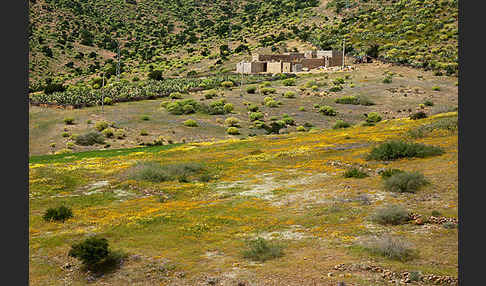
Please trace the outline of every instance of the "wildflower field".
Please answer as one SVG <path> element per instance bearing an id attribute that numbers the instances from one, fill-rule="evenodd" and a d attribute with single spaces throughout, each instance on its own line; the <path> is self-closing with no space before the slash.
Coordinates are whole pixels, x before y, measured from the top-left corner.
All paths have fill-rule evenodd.
<path id="1" fill-rule="evenodd" d="M 29 166 L 29 278 L 32 285 L 104 285 L 239 285 L 336 285 L 339 280 L 349 285 L 392 285 L 389 279 L 378 273 L 358 269 L 342 271 L 334 269 L 339 264 L 369 263 L 397 272 L 418 272 L 421 276 L 432 275 L 456 278 L 458 273 L 458 230 L 433 223 L 431 212 L 440 213 L 440 218 L 457 219 L 458 211 L 457 128 L 443 128 L 445 122 L 457 122 L 457 112 L 447 112 L 416 120 L 405 118 L 385 120 L 370 126 L 357 125 L 342 129 L 327 129 L 206 142 L 51 155 L 31 156 Z M 126 253 L 126 258 L 117 270 L 98 276 L 82 271 L 80 262 L 67 255 L 71 245 L 93 235 L 107 238 L 111 248 Z M 392 139 L 440 147 L 443 153 L 432 156 L 407 158 L 385 161 L 366 159 L 372 149 Z M 410 244 L 414 254 L 410 260 L 397 260 L 368 251 L 361 243 L 366 237 L 390 235 Z M 398 169 L 408 172 L 420 172 L 428 182 L 415 192 L 392 192 L 385 189 L 381 172 L 385 169 Z M 283 256 L 263 262 L 251 261 L 243 256 L 247 242 L 259 237 L 282 244 Z M 381 225 L 370 219 L 376 210 L 390 204 L 398 205 L 423 218 L 396 225 Z M 61 205 L 71 207 L 74 216 L 62 222 L 47 221 L 42 218 L 46 210 Z M 159 178 L 135 176 L 145 161 L 160 167 L 166 177 Z M 342 175 L 351 165 L 369 174 L 362 178 L 347 178 Z M 171 170 L 187 169 L 187 176 L 170 177 Z M 420 280 L 411 285 L 427 285 L 432 282 Z"/>

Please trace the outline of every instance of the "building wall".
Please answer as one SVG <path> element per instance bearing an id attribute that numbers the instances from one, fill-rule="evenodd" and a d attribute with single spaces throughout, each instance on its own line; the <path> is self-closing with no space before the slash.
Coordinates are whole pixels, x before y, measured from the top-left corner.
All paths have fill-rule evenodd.
<path id="1" fill-rule="evenodd" d="M 329 66 L 342 66 L 342 54 L 337 54 L 337 55 L 330 58 L 329 59 Z"/>
<path id="2" fill-rule="evenodd" d="M 316 57 L 319 58 L 329 57 L 333 57 L 333 51 L 331 50 L 321 50 L 316 52 Z"/>
<path id="3" fill-rule="evenodd" d="M 293 73 L 294 72 L 301 72 L 302 70 L 302 64 L 299 64 L 295 63 L 297 64 L 293 64 L 291 69 Z"/>
<path id="4" fill-rule="evenodd" d="M 270 73 L 282 73 L 282 62 L 278 61 L 280 62 L 267 62 L 267 72 Z"/>
<path id="5" fill-rule="evenodd" d="M 280 54 L 270 55 L 256 54 L 252 55 L 252 60 L 255 61 L 265 61 L 269 62 L 274 61 L 291 62 L 295 62 L 305 57 L 303 53 L 293 53 L 291 54 Z"/>
<path id="6" fill-rule="evenodd" d="M 292 63 L 288 62 L 283 62 L 282 65 L 282 72 L 285 73 L 290 73 L 291 71 L 291 69 Z"/>
<path id="7" fill-rule="evenodd" d="M 313 69 L 318 67 L 321 66 L 325 66 L 325 59 L 323 58 L 310 58 L 308 59 L 302 59 L 300 63 L 301 63 L 303 68 Z"/>
<path id="8" fill-rule="evenodd" d="M 251 62 L 251 73 L 257 73 L 264 72 L 266 71 L 266 67 L 267 63 L 265 62 Z"/>

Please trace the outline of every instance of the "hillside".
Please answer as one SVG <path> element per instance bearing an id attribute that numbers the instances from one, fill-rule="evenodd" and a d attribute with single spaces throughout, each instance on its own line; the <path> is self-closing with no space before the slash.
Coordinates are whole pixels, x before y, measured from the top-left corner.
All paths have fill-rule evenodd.
<path id="1" fill-rule="evenodd" d="M 458 232 L 456 227 L 458 198 L 457 149 L 457 113 L 444 113 L 420 120 L 400 119 L 383 121 L 373 126 L 356 126 L 351 128 L 211 142 L 31 157 L 29 167 L 29 278 L 32 285 L 59 285 L 59 281 L 73 285 L 181 285 L 333 285 L 343 280 L 348 285 L 396 285 L 394 281 L 413 279 L 411 285 L 457 285 Z M 70 246 L 92 235 L 108 238 L 111 249 L 124 253 L 123 265 L 101 276 L 83 270 L 79 260 L 67 256 Z M 391 159 L 384 161 L 366 158 L 373 148 L 390 139 L 400 139 L 442 148 L 443 152 L 418 158 Z M 388 191 L 381 174 L 384 169 L 396 169 L 423 174 L 428 183 L 413 192 Z M 283 252 L 280 257 L 261 262 L 245 258 L 246 242 L 257 237 L 279 244 Z M 410 256 L 386 257 L 374 252 L 366 242 L 374 236 L 384 237 L 388 234 L 395 239 L 396 246 L 412 251 Z M 406 209 L 413 219 L 395 224 L 381 224 L 372 218 L 381 209 L 389 204 Z M 167 168 L 188 168 L 186 177 L 159 179 L 153 176 L 139 177 L 142 168 L 156 168 L 158 163 Z M 61 205 L 72 208 L 74 216 L 64 222 L 44 221 L 42 217 L 47 208 Z M 342 175 L 352 166 L 359 167 L 368 175 L 363 178 L 347 178 Z"/>
<path id="2" fill-rule="evenodd" d="M 366 1 L 346 0 L 318 1 L 277 0 L 269 1 L 202 1 L 182 0 L 160 1 L 124 1 L 120 0 L 98 1 L 37 0 L 30 1 L 29 42 L 29 79 L 31 92 L 40 91 L 50 82 L 61 83 L 67 86 L 76 84 L 97 89 L 101 84 L 102 72 L 113 81 L 112 75 L 116 74 L 118 46 L 120 42 L 121 78 L 128 80 L 145 80 L 150 70 L 161 70 L 166 77 L 223 73 L 234 70 L 234 63 L 248 56 L 250 52 L 266 50 L 272 52 L 308 48 L 341 48 L 343 37 L 348 39 L 346 51 L 352 56 L 367 53 L 387 61 L 430 69 L 449 75 L 457 75 L 457 38 L 458 12 L 456 0 L 428 0 L 400 1 L 372 0 Z"/>

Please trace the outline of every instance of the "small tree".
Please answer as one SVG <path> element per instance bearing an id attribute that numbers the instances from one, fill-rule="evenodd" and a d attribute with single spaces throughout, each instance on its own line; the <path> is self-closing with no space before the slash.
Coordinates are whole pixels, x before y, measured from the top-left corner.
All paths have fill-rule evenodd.
<path id="1" fill-rule="evenodd" d="M 108 256 L 110 252 L 108 248 L 108 242 L 105 238 L 101 238 L 91 237 L 78 244 L 73 244 L 68 254 L 70 256 L 78 259 L 82 261 L 82 263 L 90 269 L 93 269 L 97 263 L 98 263 Z"/>

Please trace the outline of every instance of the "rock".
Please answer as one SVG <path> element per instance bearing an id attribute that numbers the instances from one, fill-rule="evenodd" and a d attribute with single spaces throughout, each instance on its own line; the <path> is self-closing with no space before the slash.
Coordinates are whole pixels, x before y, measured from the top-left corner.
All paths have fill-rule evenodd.
<path id="1" fill-rule="evenodd" d="M 415 220 L 414 219 L 414 224 L 419 225 L 423 225 L 424 223 L 423 219 L 419 218 Z"/>
<path id="2" fill-rule="evenodd" d="M 331 277 L 335 274 L 331 272 L 330 272 L 326 275 L 329 277 Z"/>

